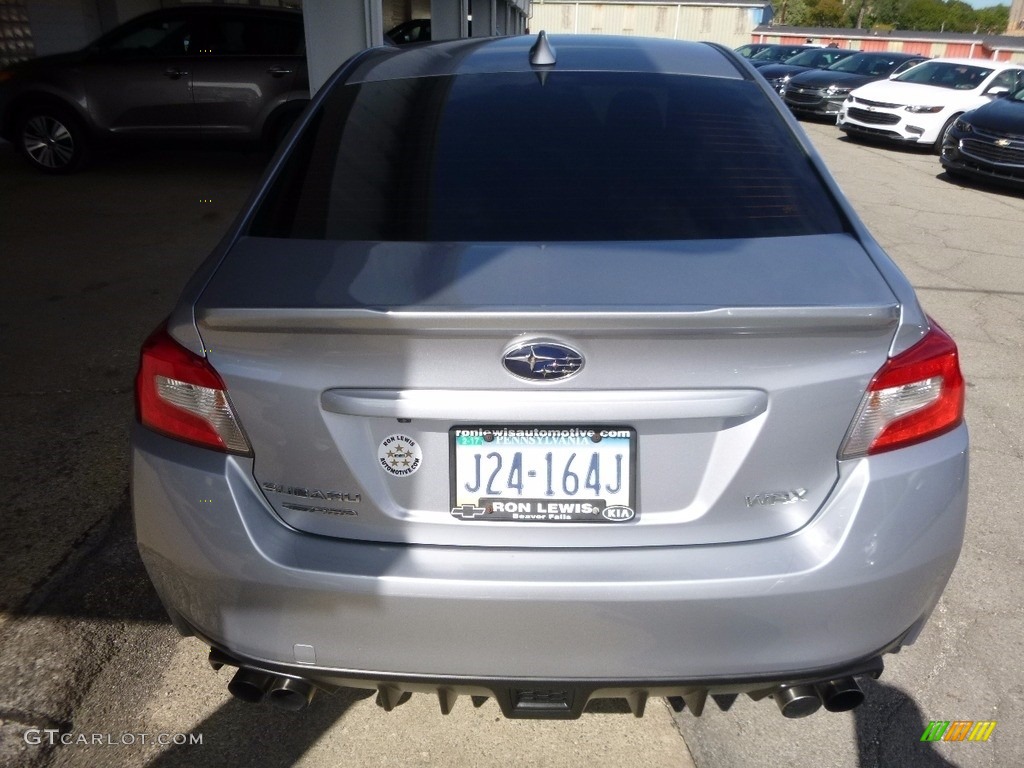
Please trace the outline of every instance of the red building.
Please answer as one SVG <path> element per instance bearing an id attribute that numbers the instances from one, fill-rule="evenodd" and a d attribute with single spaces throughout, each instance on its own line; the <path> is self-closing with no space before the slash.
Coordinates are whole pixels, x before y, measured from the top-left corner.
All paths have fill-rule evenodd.
<path id="1" fill-rule="evenodd" d="M 866 51 L 892 51 L 922 54 L 931 57 L 974 58 L 1024 62 L 1024 34 L 990 35 L 965 33 L 925 32 L 898 30 L 887 32 L 861 29 L 811 28 L 773 25 L 760 25 L 753 30 L 751 42 L 800 44 L 808 41 L 824 45 L 836 44 L 840 47 Z M 1024 0 L 1016 0 L 1014 7 L 1024 9 Z M 1014 18 L 1011 12 L 1011 27 Z"/>

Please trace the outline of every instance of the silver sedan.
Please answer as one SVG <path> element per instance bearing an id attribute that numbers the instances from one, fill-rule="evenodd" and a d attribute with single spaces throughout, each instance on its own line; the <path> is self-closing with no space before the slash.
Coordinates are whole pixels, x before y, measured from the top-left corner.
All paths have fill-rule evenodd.
<path id="1" fill-rule="evenodd" d="M 967 502 L 968 435 L 963 420 L 964 385 L 953 340 L 927 317 L 904 276 L 867 232 L 790 114 L 742 58 L 720 46 L 653 39 L 539 35 L 370 50 L 349 61 L 321 91 L 235 225 L 186 287 L 174 312 L 144 345 L 137 381 L 138 422 L 133 433 L 133 501 L 141 557 L 176 627 L 210 645 L 213 666 L 238 667 L 229 687 L 240 698 L 298 709 L 337 687 L 373 688 L 387 710 L 412 693 L 433 694 L 446 714 L 460 695 L 495 697 L 508 717 L 573 718 L 594 698 L 623 698 L 637 715 L 653 695 L 700 715 L 708 696 L 773 698 L 785 716 L 851 709 L 864 698 L 856 679 L 882 673 L 883 656 L 915 641 L 938 599 L 960 553 Z"/>

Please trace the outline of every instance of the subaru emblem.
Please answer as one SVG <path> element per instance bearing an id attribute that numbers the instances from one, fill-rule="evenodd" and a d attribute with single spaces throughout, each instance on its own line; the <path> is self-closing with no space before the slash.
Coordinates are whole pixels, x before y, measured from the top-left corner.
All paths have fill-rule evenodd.
<path id="1" fill-rule="evenodd" d="M 503 364 L 507 371 L 518 378 L 534 381 L 558 380 L 567 378 L 577 373 L 582 369 L 584 361 L 582 355 L 574 349 L 565 345 L 553 342 L 529 342 L 512 347 L 503 355 Z"/>

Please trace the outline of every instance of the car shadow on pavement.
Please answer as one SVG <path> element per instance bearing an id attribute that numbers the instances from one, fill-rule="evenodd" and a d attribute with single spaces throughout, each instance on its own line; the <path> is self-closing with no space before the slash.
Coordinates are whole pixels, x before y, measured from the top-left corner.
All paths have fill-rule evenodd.
<path id="1" fill-rule="evenodd" d="M 912 697 L 893 686 L 870 680 L 859 680 L 868 704 L 853 710 L 859 767 L 864 768 L 887 768 L 894 765 L 903 768 L 957 768 L 957 764 L 948 760 L 937 752 L 932 743 L 921 741 L 921 737 L 929 723 Z M 936 713 L 945 717 L 950 713 Z"/>
<path id="2" fill-rule="evenodd" d="M 124 692 L 128 699 L 146 701 L 151 695 L 180 638 L 170 627 L 170 622 L 148 578 L 136 548 L 127 495 L 116 510 L 106 535 L 46 589 L 35 595 L 30 611 L 0 635 L 4 651 L 0 679 L 35 679 L 35 656 L 46 656 L 49 667 L 61 670 L 61 675 L 44 676 L 37 685 L 24 686 L 0 696 L 0 711 L 20 729 L 50 727 L 72 735 L 118 721 L 117 716 L 95 711 L 96 702 L 89 699 L 89 687 L 106 666 L 126 664 L 125 649 L 133 667 L 117 680 L 134 690 Z M 167 745 L 147 763 L 154 767 L 237 765 L 269 767 L 292 765 L 341 719 L 353 704 L 374 694 L 370 691 L 341 689 L 333 694 L 319 694 L 308 708 L 300 712 L 285 711 L 267 703 L 253 704 L 229 698 L 204 719 L 188 726 L 188 743 Z M 58 753 L 72 748 L 49 746 L 18 756 L 18 765 L 34 766 L 61 764 Z M 187 691 L 164 689 L 164 694 L 181 698 Z M 126 647 L 133 645 L 146 653 L 141 659 Z M 214 674 L 208 669 L 198 667 L 197 674 Z M 224 683 L 235 671 L 227 668 Z M 0 751 L 0 764 L 7 764 L 4 754 Z M 132 704 L 123 707 L 129 718 Z M 110 688 L 108 680 L 99 686 Z"/>
<path id="3" fill-rule="evenodd" d="M 839 141 L 850 145 L 880 149 L 884 151 L 899 154 L 922 156 L 928 156 L 933 154 L 935 149 L 930 145 L 925 145 L 909 143 L 901 143 L 866 137 L 855 137 L 845 133 L 838 137 Z M 938 160 L 936 155 L 936 164 Z"/>
<path id="4" fill-rule="evenodd" d="M 109 526 L 89 543 L 84 543 L 47 584 L 39 586 L 23 607 L 24 614 L 82 619 L 86 621 L 131 622 L 170 624 L 169 619 L 147 575 L 136 546 L 127 489 L 124 490 L 121 502 L 111 512 Z"/>
<path id="5" fill-rule="evenodd" d="M 196 766 L 259 766 L 263 768 L 285 767 L 294 765 L 324 733 L 331 729 L 358 700 L 368 697 L 373 692 L 344 689 L 334 694 L 318 696 L 310 707 L 300 712 L 288 712 L 263 704 L 255 705 L 233 700 L 225 703 L 209 716 L 192 728 L 192 734 L 202 734 L 202 744 L 177 744 L 163 751 L 147 764 L 147 768 L 192 768 Z"/>
<path id="6" fill-rule="evenodd" d="M 147 575 L 136 545 L 129 499 L 127 430 L 133 420 L 131 390 L 141 342 L 172 304 L 181 284 L 216 243 L 244 203 L 267 161 L 265 151 L 186 151 L 170 146 L 112 154 L 81 174 L 58 178 L 35 174 L 0 141 L 0 242 L 12 273 L 0 326 L 6 340 L 21 339 L 4 350 L 19 359 L 19 377 L 4 378 L 5 482 L 25 488 L 24 478 L 59 478 L 59 483 L 32 480 L 33 491 L 18 491 L 4 527 L 5 554 L 0 559 L 0 582 L 11 585 L 0 601 L 0 766 L 94 765 L 95 749 L 25 740 L 25 732 L 45 729 L 80 738 L 156 729 L 147 706 L 155 701 L 180 721 L 175 726 L 204 736 L 202 745 L 171 745 L 148 757 L 156 765 L 292 765 L 367 692 L 346 690 L 318 696 L 308 710 L 297 713 L 225 699 L 226 670 L 213 698 L 199 702 L 189 684 L 163 678 L 181 644 Z M 101 762 L 110 765 L 145 765 L 145 758 L 127 749 L 109 753 Z M 61 228 L 46 216 L 60 210 Z M 200 664 L 196 674 L 215 674 Z M 181 720 L 201 706 L 193 720 Z"/>
<path id="7" fill-rule="evenodd" d="M 1012 187 L 1008 185 L 1003 185 L 995 181 L 987 183 L 982 179 L 976 179 L 951 173 L 947 169 L 936 174 L 936 179 L 966 190 L 975 190 L 1009 198 L 1021 198 L 1022 191 L 1020 187 Z"/>

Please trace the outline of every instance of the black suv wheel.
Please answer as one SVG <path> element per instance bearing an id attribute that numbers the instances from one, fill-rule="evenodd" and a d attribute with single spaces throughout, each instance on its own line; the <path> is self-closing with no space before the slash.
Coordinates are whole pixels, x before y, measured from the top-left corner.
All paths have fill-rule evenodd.
<path id="1" fill-rule="evenodd" d="M 44 172 L 57 174 L 73 172 L 84 163 L 88 152 L 88 139 L 84 128 L 79 120 L 67 109 L 56 106 L 36 106 L 25 111 L 19 117 L 15 134 L 17 147 L 33 166 Z"/>

